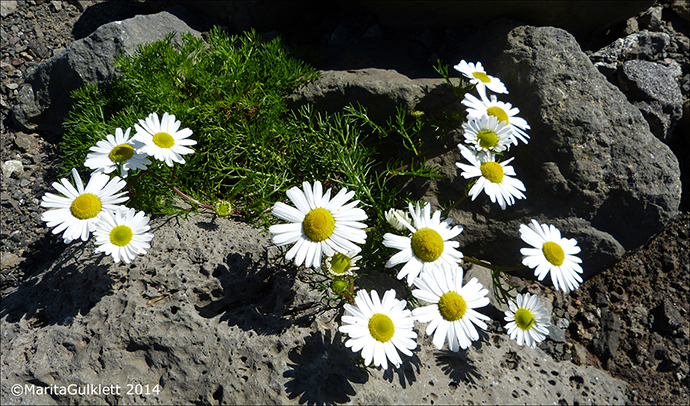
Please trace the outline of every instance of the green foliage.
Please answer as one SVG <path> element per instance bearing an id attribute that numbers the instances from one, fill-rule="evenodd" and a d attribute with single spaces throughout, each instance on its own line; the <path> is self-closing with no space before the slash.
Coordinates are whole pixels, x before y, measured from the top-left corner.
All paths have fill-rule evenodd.
<path id="1" fill-rule="evenodd" d="M 129 128 L 152 112 L 169 112 L 194 132 L 192 138 L 196 140 L 195 153 L 185 156 L 186 165 L 176 165 L 174 185 L 200 201 L 222 198 L 232 201 L 247 215 L 260 213 L 274 202 L 276 193 L 296 183 L 295 172 L 310 178 L 310 163 L 320 158 L 316 147 L 297 151 L 309 141 L 292 132 L 284 96 L 298 86 L 317 77 L 319 72 L 290 56 L 279 39 L 266 42 L 254 31 L 238 36 L 229 37 L 217 28 L 210 32 L 209 44 L 188 34 L 182 36 L 182 44 L 176 49 L 172 35 L 161 41 L 141 47 L 136 56 L 117 58 L 116 65 L 122 75 L 107 88 L 84 87 L 72 93 L 76 103 L 64 125 L 66 129 L 61 148 L 65 174 L 73 167 L 82 168 L 89 148 L 117 127 Z M 157 173 L 158 178 L 144 174 L 132 185 L 133 205 L 148 212 L 167 213 L 159 195 L 170 189 L 162 180 L 172 178 L 171 169 L 159 162 L 154 162 L 147 172 Z"/>
<path id="2" fill-rule="evenodd" d="M 64 125 L 67 130 L 61 146 L 65 174 L 73 167 L 82 169 L 89 148 L 119 127 L 125 129 L 132 127 L 152 112 L 172 114 L 193 132 L 195 153 L 183 156 L 187 163 L 170 168 L 155 159 L 147 171 L 130 172 L 129 182 L 130 198 L 129 205 L 153 214 L 169 214 L 183 210 L 174 206 L 173 186 L 199 202 L 211 203 L 222 200 L 247 219 L 258 220 L 266 226 L 275 221 L 269 214 L 274 203 L 285 199 L 287 189 L 301 186 L 302 182 L 319 180 L 327 187 L 352 189 L 369 215 L 367 244 L 363 248 L 361 266 L 381 269 L 391 253 L 380 245 L 385 232 L 393 231 L 385 220 L 385 211 L 392 207 L 404 209 L 409 198 L 390 181 L 401 176 L 442 177 L 438 169 L 425 164 L 443 133 L 423 112 L 409 112 L 401 107 L 385 124 L 372 122 L 363 106 L 349 106 L 341 114 L 320 114 L 307 105 L 295 111 L 289 110 L 284 97 L 297 87 L 318 77 L 317 71 L 290 56 L 279 39 L 265 41 L 254 30 L 231 38 L 218 29 L 212 29 L 207 43 L 190 35 L 182 35 L 182 41 L 176 41 L 172 35 L 161 41 L 141 47 L 136 55 L 117 58 L 116 65 L 122 76 L 106 87 L 87 86 L 72 93 L 76 103 Z"/>

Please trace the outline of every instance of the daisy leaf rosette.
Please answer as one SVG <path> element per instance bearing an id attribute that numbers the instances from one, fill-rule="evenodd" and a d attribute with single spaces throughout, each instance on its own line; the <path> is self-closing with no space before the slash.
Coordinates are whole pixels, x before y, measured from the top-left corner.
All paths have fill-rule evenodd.
<path id="1" fill-rule="evenodd" d="M 381 301 L 376 291 L 371 291 L 371 296 L 364 290 L 358 290 L 355 299 L 355 306 L 346 303 L 343 308 L 347 314 L 342 316 L 343 325 L 338 328 L 340 332 L 350 337 L 344 344 L 355 353 L 360 351 L 366 365 L 371 365 L 372 359 L 375 366 L 387 369 L 388 361 L 398 369 L 403 363 L 398 352 L 399 351 L 408 356 L 413 356 L 412 351 L 417 345 L 416 341 L 417 335 L 413 329 L 414 323 L 410 310 L 405 309 L 407 302 L 395 298 L 395 291 L 391 289 L 385 292 Z"/>
<path id="2" fill-rule="evenodd" d="M 507 94 L 508 92 L 504 84 L 498 78 L 488 75 L 480 62 L 475 63 L 477 64 L 463 60 L 458 64 L 453 67 L 470 80 L 470 83 L 475 85 L 478 88 L 487 88 L 493 92 Z"/>
<path id="3" fill-rule="evenodd" d="M 147 154 L 136 151 L 137 145 L 129 136 L 131 129 L 130 127 L 123 133 L 122 128 L 116 128 L 114 135 L 108 134 L 105 140 L 98 141 L 95 146 L 88 148 L 92 152 L 88 154 L 84 163 L 85 166 L 98 172 L 109 174 L 119 168 L 120 177 L 125 178 L 128 176 L 128 171 L 138 169 L 145 170 L 151 162 L 147 158 Z"/>
<path id="4" fill-rule="evenodd" d="M 99 220 L 102 213 L 117 210 L 118 204 L 128 200 L 125 192 L 119 192 L 125 187 L 126 182 L 116 176 L 112 178 L 102 173 L 92 173 L 85 188 L 77 169 L 72 168 L 72 175 L 74 185 L 65 178 L 51 184 L 62 196 L 47 192 L 42 199 L 41 206 L 49 209 L 40 216 L 49 228 L 53 228 L 52 233 L 57 234 L 63 232 L 63 241 L 68 244 L 77 239 L 87 241 L 90 235 L 95 229 L 96 224 Z"/>
<path id="5" fill-rule="evenodd" d="M 367 219 L 366 213 L 362 209 L 354 207 L 361 201 L 357 200 L 347 203 L 356 194 L 343 188 L 331 199 L 331 188 L 322 194 L 322 184 L 317 180 L 313 186 L 308 182 L 304 182 L 302 190 L 297 187 L 293 187 L 286 192 L 288 197 L 295 207 L 279 202 L 274 205 L 272 213 L 275 217 L 290 222 L 286 224 L 279 224 L 269 227 L 273 243 L 278 246 L 294 244 L 285 256 L 288 261 L 294 259 L 294 263 L 298 266 L 303 264 L 308 268 L 312 267 L 320 269 L 322 262 L 323 255 L 332 256 L 337 252 L 344 253 L 361 250 L 356 244 L 364 244 L 366 240 L 365 224 L 360 222 Z"/>
<path id="6" fill-rule="evenodd" d="M 549 273 L 554 287 L 568 293 L 578 288 L 583 279 L 580 275 L 583 271 L 580 265 L 581 259 L 575 255 L 581 251 L 575 239 L 562 238 L 559 230 L 553 225 L 541 224 L 533 219 L 529 225 L 522 224 L 519 229 L 522 240 L 529 244 L 532 248 L 523 248 L 519 251 L 524 255 L 522 263 L 535 271 L 535 275 L 541 282 Z"/>
<path id="7" fill-rule="evenodd" d="M 513 143 L 517 146 L 518 140 L 528 144 L 529 135 L 524 130 L 531 129 L 526 120 L 518 116 L 520 110 L 513 107 L 510 103 L 500 102 L 495 95 L 487 96 L 484 88 L 477 88 L 480 98 L 478 98 L 470 93 L 466 93 L 461 103 L 467 107 L 468 120 L 481 117 L 483 115 L 495 116 L 500 122 L 504 122 L 513 129 L 512 138 Z"/>
<path id="8" fill-rule="evenodd" d="M 165 112 L 160 120 L 157 113 L 153 112 L 145 119 L 140 119 L 138 124 L 135 124 L 136 135 L 132 139 L 143 144 L 140 148 L 141 152 L 152 156 L 156 159 L 164 162 L 171 168 L 174 162 L 181 164 L 186 162 L 182 155 L 190 154 L 195 151 L 188 147 L 197 144 L 195 140 L 189 138 L 193 133 L 191 129 L 187 128 L 180 130 L 181 122 L 177 120 L 175 116 Z"/>
<path id="9" fill-rule="evenodd" d="M 462 125 L 464 131 L 465 143 L 471 146 L 478 151 L 484 151 L 490 153 L 499 153 L 508 150 L 513 141 L 512 128 L 504 122 L 500 122 L 495 116 L 485 114 L 480 117 L 471 119 Z"/>
<path id="10" fill-rule="evenodd" d="M 450 351 L 458 352 L 460 348 L 465 349 L 469 348 L 479 337 L 476 327 L 486 330 L 487 326 L 484 320 L 489 320 L 488 316 L 482 314 L 474 309 L 489 305 L 488 292 L 474 277 L 463 287 L 463 269 L 458 266 L 452 267 L 446 265 L 442 267 L 427 271 L 414 281 L 414 285 L 418 288 L 412 291 L 413 296 L 430 304 L 413 310 L 412 317 L 419 322 L 428 323 L 426 330 L 427 335 L 433 335 L 433 342 L 437 349 L 441 349 L 447 340 Z"/>
<path id="11" fill-rule="evenodd" d="M 154 235 L 146 232 L 150 230 L 149 219 L 142 211 L 136 212 L 135 209 L 121 206 L 114 212 L 107 211 L 102 215 L 101 220 L 96 224 L 96 228 L 94 232 L 97 247 L 94 252 L 102 252 L 108 255 L 112 256 L 114 262 L 118 264 L 121 260 L 128 264 L 138 255 L 146 254 L 146 250 L 150 247 L 149 243 L 152 239 Z"/>
<path id="12" fill-rule="evenodd" d="M 505 311 L 505 315 L 504 319 L 507 323 L 505 327 L 511 339 L 515 340 L 519 346 L 525 345 L 534 348 L 536 344 L 543 341 L 549 333 L 550 318 L 545 307 L 538 296 L 527 293 L 517 295 L 515 301 L 509 301 L 509 310 Z"/>
<path id="13" fill-rule="evenodd" d="M 514 158 L 501 162 L 496 162 L 496 155 L 479 151 L 474 151 L 463 145 L 459 145 L 460 152 L 466 160 L 470 162 L 470 165 L 457 162 L 456 166 L 463 171 L 461 174 L 465 179 L 478 178 L 476 183 L 471 187 L 468 193 L 473 202 L 482 191 L 488 195 L 492 203 L 498 203 L 503 211 L 509 206 L 514 204 L 516 199 L 524 199 L 525 186 L 519 179 L 512 177 L 516 175 L 513 167 L 508 165 Z"/>
<path id="14" fill-rule="evenodd" d="M 441 220 L 441 211 L 437 211 L 431 216 L 431 208 L 428 203 L 421 207 L 418 201 L 416 207 L 409 203 L 409 212 L 412 219 L 412 224 L 396 213 L 397 220 L 407 228 L 412 234 L 411 236 L 402 236 L 390 233 L 383 234 L 383 245 L 400 251 L 392 256 L 385 265 L 388 269 L 404 262 L 405 264 L 397 275 L 398 280 L 407 277 L 407 285 L 412 285 L 415 278 L 425 271 L 439 267 L 444 264 L 455 265 L 462 261 L 463 254 L 454 248 L 459 248 L 459 241 L 450 241 L 464 230 L 459 224 L 451 228 L 452 219 Z"/>

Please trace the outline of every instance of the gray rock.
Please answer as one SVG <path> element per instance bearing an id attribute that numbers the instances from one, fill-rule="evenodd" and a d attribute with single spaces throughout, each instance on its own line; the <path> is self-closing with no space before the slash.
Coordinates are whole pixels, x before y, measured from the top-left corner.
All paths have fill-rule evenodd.
<path id="1" fill-rule="evenodd" d="M 437 351 L 418 323 L 418 348 L 401 370 L 362 370 L 354 365 L 356 358 L 343 344 L 344 338 L 337 333 L 340 312 L 319 306 L 320 295 L 303 281 L 304 274 L 282 259 L 285 251 L 272 246 L 268 235 L 243 223 L 193 213 L 186 217 L 161 217 L 151 221 L 155 236 L 147 255 L 137 257 L 131 265 L 113 264 L 110 258 L 94 252 L 90 243 L 68 245 L 59 260 L 31 276 L 25 283 L 8 291 L 0 311 L 2 364 L 1 404 L 189 404 L 320 404 L 327 403 L 382 404 L 466 403 L 487 404 L 573 402 L 583 396 L 602 404 L 625 404 L 627 384 L 593 367 L 555 361 L 541 350 L 521 347 L 504 335 L 487 333 L 466 352 Z M 57 395 L 36 394 L 44 387 L 60 388 L 71 384 L 77 387 L 119 385 L 119 394 Z M 376 286 L 380 293 L 399 284 L 390 277 Z M 20 385 L 23 394 L 11 393 L 13 385 Z M 141 395 L 126 394 L 129 389 L 138 390 Z"/>
<path id="2" fill-rule="evenodd" d="M 38 142 L 37 134 L 27 134 L 22 132 L 18 132 L 14 141 L 15 145 L 22 151 L 28 153 L 32 155 L 38 154 L 39 140 Z"/>
<path id="3" fill-rule="evenodd" d="M 71 104 L 70 92 L 86 84 L 104 83 L 114 78 L 116 74 L 113 64 L 114 58 L 122 53 L 131 54 L 141 45 L 163 39 L 171 32 L 184 33 L 191 33 L 196 36 L 201 35 L 168 11 L 151 15 L 142 15 L 123 21 L 113 22 L 102 26 L 88 37 L 74 42 L 65 50 L 43 62 L 29 73 L 24 85 L 20 88 L 17 97 L 17 103 L 13 106 L 11 114 L 16 125 L 24 131 L 46 131 L 59 134 L 62 130 L 62 122 Z"/>
<path id="4" fill-rule="evenodd" d="M 6 0 L 1 2 L 0 3 L 0 16 L 3 18 L 7 17 L 16 11 L 17 7 L 17 3 L 16 0 Z"/>
<path id="5" fill-rule="evenodd" d="M 678 211 L 681 188 L 678 161 L 667 146 L 651 134 L 648 124 L 638 109 L 594 67 L 572 36 L 559 28 L 495 25 L 486 28 L 487 42 L 473 42 L 474 48 L 483 51 L 461 56 L 471 61 L 481 60 L 490 74 L 499 77 L 506 85 L 511 94 L 498 98 L 520 109 L 520 114 L 533 128 L 528 132 L 532 137 L 528 145 L 521 144 L 510 151 L 518 178 L 525 183 L 527 197 L 504 212 L 481 196 L 474 202 L 464 202 L 451 216 L 466 229 L 460 237 L 464 252 L 483 250 L 482 257 L 494 263 L 514 263 L 520 259 L 517 253 L 522 245 L 517 231 L 520 223 L 524 224 L 532 218 L 557 225 L 566 237 L 577 239 L 582 250 L 583 267 L 586 273 L 595 273 L 621 256 L 624 251 L 639 246 L 662 227 Z M 424 184 L 426 196 L 436 195 L 439 201 L 451 201 L 462 194 L 467 182 L 456 176 L 439 185 L 431 181 Z M 463 159 L 456 153 L 456 161 Z"/>
<path id="6" fill-rule="evenodd" d="M 624 61 L 634 59 L 651 59 L 653 55 L 661 54 L 670 44 L 671 38 L 667 33 L 645 31 L 635 33 L 618 39 L 611 44 L 593 53 L 590 57 L 595 66 L 603 73 L 607 76 L 610 76 L 618 70 Z"/>
<path id="7" fill-rule="evenodd" d="M 305 104 L 313 104 L 318 111 L 330 113 L 340 113 L 346 105 L 359 103 L 368 108 L 368 113 L 372 120 L 383 123 L 396 112 L 396 107 L 401 105 L 410 109 L 418 104 L 424 93 L 422 87 L 405 76 L 393 70 L 373 69 L 367 69 L 344 71 L 324 71 L 319 79 L 304 86 L 288 97 L 289 106 L 293 109 Z"/>
<path id="8" fill-rule="evenodd" d="M 9 160 L 3 163 L 2 162 L 2 167 L 3 177 L 8 178 L 12 176 L 12 174 L 16 173 L 21 174 L 23 171 L 23 165 L 21 161 L 17 160 Z"/>
<path id="9" fill-rule="evenodd" d="M 676 78 L 682 75 L 682 71 L 678 65 L 672 66 L 665 66 L 654 62 L 639 60 L 631 60 L 623 63 L 621 74 L 621 81 L 628 97 L 634 100 L 636 104 L 650 124 L 651 131 L 662 141 L 668 142 L 673 129 L 681 118 L 683 114 L 682 108 L 683 100 L 681 90 Z"/>
<path id="10" fill-rule="evenodd" d="M 675 305 L 670 300 L 666 299 L 662 303 L 651 311 L 654 316 L 654 321 L 653 326 L 655 330 L 665 334 L 671 334 L 676 330 L 682 326 L 683 318 Z"/>

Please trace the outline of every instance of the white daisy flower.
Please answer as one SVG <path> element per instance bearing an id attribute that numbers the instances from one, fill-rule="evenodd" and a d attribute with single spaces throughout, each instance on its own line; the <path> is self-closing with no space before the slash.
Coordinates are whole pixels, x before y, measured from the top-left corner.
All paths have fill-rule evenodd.
<path id="1" fill-rule="evenodd" d="M 158 114 L 154 112 L 148 116 L 145 120 L 139 120 L 139 124 L 135 124 L 136 135 L 132 138 L 144 144 L 140 151 L 154 157 L 158 160 L 163 161 L 171 168 L 174 162 L 184 164 L 185 160 L 182 155 L 190 154 L 195 151 L 188 147 L 197 143 L 195 140 L 187 138 L 192 135 L 192 130 L 187 128 L 179 130 L 181 123 L 177 121 L 174 115 L 164 113 L 162 118 L 159 122 Z"/>
<path id="2" fill-rule="evenodd" d="M 412 317 L 416 320 L 423 323 L 429 323 L 426 329 L 427 335 L 433 335 L 433 342 L 437 349 L 441 349 L 447 339 L 450 351 L 457 352 L 460 348 L 467 349 L 475 341 L 480 338 L 475 326 L 485 330 L 488 326 L 482 321 L 490 318 L 473 309 L 489 305 L 488 292 L 474 277 L 463 287 L 463 269 L 457 266 L 453 267 L 445 265 L 441 268 L 437 268 L 423 273 L 420 278 L 415 279 L 414 284 L 419 288 L 412 291 L 413 296 L 432 305 L 417 308 L 412 311 Z"/>
<path id="3" fill-rule="evenodd" d="M 385 212 L 385 218 L 388 223 L 395 229 L 399 231 L 405 230 L 407 228 L 404 224 L 397 220 L 396 214 L 404 219 L 408 223 L 412 222 L 412 221 L 408 213 L 402 210 L 392 208 Z"/>
<path id="4" fill-rule="evenodd" d="M 432 216 L 430 212 L 430 206 L 427 202 L 422 209 L 418 201 L 415 209 L 411 202 L 408 207 L 412 218 L 412 224 L 397 214 L 397 218 L 407 229 L 413 233 L 411 237 L 386 233 L 383 237 L 383 246 L 400 250 L 388 260 L 385 266 L 389 268 L 401 263 L 406 263 L 397 275 L 397 279 L 403 279 L 406 275 L 408 284 L 412 285 L 414 280 L 424 271 L 439 267 L 443 264 L 454 265 L 462 261 L 463 254 L 455 249 L 459 246 L 459 241 L 449 241 L 463 231 L 462 226 L 449 227 L 453 219 L 440 220 L 441 211 L 436 211 Z"/>
<path id="5" fill-rule="evenodd" d="M 470 83 L 474 84 L 477 88 L 484 87 L 495 93 L 508 93 L 508 92 L 504 84 L 498 78 L 487 75 L 480 61 L 475 64 L 462 60 L 459 64 L 454 66 L 454 69 L 460 72 L 466 77 L 470 79 Z"/>
<path id="6" fill-rule="evenodd" d="M 512 128 L 504 122 L 500 122 L 495 116 L 485 114 L 480 117 L 471 119 L 462 125 L 464 130 L 465 142 L 473 147 L 475 150 L 496 153 L 502 152 L 508 150 L 513 141 Z"/>
<path id="7" fill-rule="evenodd" d="M 362 257 L 356 254 L 360 252 L 357 250 L 353 250 L 346 253 L 337 252 L 330 256 L 327 256 L 324 260 L 323 265 L 331 276 L 336 277 L 353 276 L 355 275 L 354 271 L 361 269 L 356 266 L 356 262 L 362 258 Z"/>
<path id="8" fill-rule="evenodd" d="M 286 193 L 289 199 L 295 204 L 295 208 L 281 202 L 276 203 L 272 211 L 273 215 L 291 223 L 274 225 L 269 228 L 269 232 L 273 235 L 273 243 L 279 246 L 295 243 L 285 256 L 289 260 L 294 259 L 295 264 L 299 266 L 303 263 L 307 267 L 321 268 L 322 255 L 332 256 L 337 252 L 347 252 L 359 250 L 358 244 L 363 244 L 366 239 L 366 233 L 363 229 L 367 226 L 359 221 L 365 220 L 367 216 L 363 209 L 355 208 L 359 200 L 344 204 L 354 196 L 354 191 L 347 192 L 345 188 L 341 189 L 336 196 L 331 199 L 331 188 L 323 195 L 321 182 L 316 181 L 313 187 L 307 182 L 303 182 L 303 191 L 296 187 L 289 189 Z"/>
<path id="9" fill-rule="evenodd" d="M 349 315 L 342 315 L 343 325 L 338 328 L 340 332 L 349 335 L 350 339 L 345 342 L 345 346 L 350 348 L 354 352 L 360 351 L 366 365 L 370 365 L 373 360 L 375 366 L 381 366 L 386 370 L 389 360 L 397 369 L 403 364 L 398 352 L 399 351 L 408 356 L 413 356 L 411 350 L 415 349 L 417 345 L 416 341 L 417 335 L 413 330 L 414 323 L 410 310 L 405 310 L 406 302 L 395 298 L 395 290 L 386 291 L 381 302 L 376 291 L 371 291 L 371 298 L 365 290 L 358 291 L 355 300 L 356 307 L 349 304 L 344 304 L 344 309 Z"/>
<path id="10" fill-rule="evenodd" d="M 524 199 L 525 195 L 522 193 L 525 189 L 524 185 L 519 179 L 511 177 L 516 175 L 513 167 L 508 165 L 514 158 L 511 158 L 503 162 L 495 162 L 495 155 L 490 153 L 478 152 L 474 152 L 463 145 L 458 145 L 463 156 L 471 165 L 464 164 L 457 162 L 456 165 L 463 171 L 461 175 L 466 179 L 479 177 L 476 183 L 470 188 L 469 195 L 474 201 L 479 194 L 483 191 L 488 195 L 492 203 L 498 203 L 504 211 L 508 205 L 513 205 L 516 199 Z"/>
<path id="11" fill-rule="evenodd" d="M 150 248 L 149 243 L 153 237 L 153 233 L 146 233 L 151 229 L 148 224 L 149 220 L 142 211 L 137 212 L 132 208 L 121 206 L 115 212 L 105 211 L 101 217 L 101 221 L 97 223 L 94 233 L 98 247 L 95 250 L 95 252 L 103 252 L 107 255 L 111 255 L 115 263 L 119 263 L 121 259 L 126 263 L 130 263 L 134 259 L 137 254 L 146 254 L 146 249 Z"/>
<path id="12" fill-rule="evenodd" d="M 518 139 L 524 143 L 528 143 L 529 136 L 524 130 L 530 129 L 530 127 L 525 119 L 517 116 L 519 112 L 519 108 L 513 108 L 510 103 L 499 102 L 496 96 L 492 95 L 488 99 L 485 92 L 478 88 L 481 99 L 467 93 L 461 103 L 467 107 L 468 119 L 478 118 L 485 114 L 496 117 L 500 122 L 504 122 L 512 128 L 512 141 L 516 146 Z"/>
<path id="13" fill-rule="evenodd" d="M 580 275 L 583 271 L 580 265 L 581 259 L 575 255 L 581 252 L 575 239 L 563 239 L 559 230 L 552 225 L 542 225 L 533 219 L 530 225 L 521 225 L 519 229 L 522 239 L 534 248 L 522 248 L 521 253 L 525 256 L 522 261 L 524 265 L 535 270 L 535 274 L 541 282 L 549 272 L 554 287 L 568 293 L 578 288 L 583 280 Z"/>
<path id="14" fill-rule="evenodd" d="M 119 192 L 127 183 L 115 175 L 113 179 L 102 173 L 92 173 L 88 183 L 85 189 L 77 170 L 72 168 L 72 175 L 75 185 L 65 178 L 51 184 L 63 196 L 47 193 L 43 196 L 41 206 L 50 209 L 42 214 L 41 219 L 46 222 L 48 227 L 55 227 L 52 232 L 56 234 L 64 231 L 63 236 L 64 242 L 68 244 L 79 238 L 84 241 L 88 240 L 91 232 L 95 230 L 95 226 L 102 212 L 116 210 L 118 204 L 128 200 L 125 192 Z"/>
<path id="15" fill-rule="evenodd" d="M 137 169 L 141 169 L 145 170 L 151 162 L 147 158 L 146 154 L 137 152 L 135 143 L 131 140 L 129 136 L 131 128 L 128 128 L 124 134 L 121 128 L 115 128 L 115 135 L 108 134 L 107 139 L 98 141 L 96 145 L 89 148 L 92 152 L 87 155 L 84 165 L 99 172 L 109 174 L 119 167 L 121 177 L 126 178 L 129 170 Z"/>
<path id="16" fill-rule="evenodd" d="M 550 324 L 550 318 L 547 314 L 546 309 L 538 296 L 527 293 L 523 295 L 518 293 L 515 301 L 509 301 L 509 310 L 505 311 L 505 316 L 504 320 L 508 322 L 505 327 L 511 339 L 515 339 L 520 346 L 525 345 L 534 348 L 536 344 L 543 341 L 549 333 L 548 328 Z"/>

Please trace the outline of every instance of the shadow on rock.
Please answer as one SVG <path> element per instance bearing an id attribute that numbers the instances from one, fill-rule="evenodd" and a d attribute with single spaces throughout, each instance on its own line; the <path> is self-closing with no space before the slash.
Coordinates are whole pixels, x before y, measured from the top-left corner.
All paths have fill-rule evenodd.
<path id="1" fill-rule="evenodd" d="M 449 376 L 453 382 L 460 383 L 465 383 L 476 384 L 478 379 L 481 379 L 481 375 L 477 372 L 476 368 L 468 362 L 466 351 L 460 351 L 456 353 L 448 350 L 443 350 L 435 353 L 434 354 L 436 358 L 436 365 L 440 367 L 445 374 Z"/>
<path id="2" fill-rule="evenodd" d="M 311 405 L 320 404 L 347 403 L 356 392 L 351 383 L 363 384 L 368 381 L 368 375 L 366 371 L 356 366 L 351 351 L 344 346 L 338 332 L 331 338 L 331 331 L 327 330 L 324 336 L 320 331 L 307 338 L 303 347 L 291 350 L 288 356 L 291 363 L 287 364 L 290 369 L 282 375 L 289 379 L 285 384 L 287 394 L 290 399 L 300 398 L 298 403 Z"/>
<path id="3" fill-rule="evenodd" d="M 403 389 L 412 384 L 417 380 L 416 376 L 420 371 L 421 361 L 415 352 L 411 358 L 403 354 L 399 354 L 403 360 L 403 364 L 397 369 L 389 364 L 389 368 L 383 373 L 383 378 L 392 383 L 396 375 L 397 375 L 400 385 Z"/>
<path id="4" fill-rule="evenodd" d="M 67 325 L 71 323 L 71 319 L 78 314 L 86 315 L 104 296 L 109 294 L 115 281 L 108 276 L 108 269 L 112 262 L 110 257 L 104 256 L 93 257 L 91 250 L 86 248 L 90 242 L 74 242 L 65 249 L 65 254 L 56 262 L 45 266 L 37 271 L 14 291 L 2 300 L 2 307 L 0 311 L 0 318 L 6 318 L 7 323 L 17 322 L 23 318 L 39 327 L 56 324 Z"/>
<path id="5" fill-rule="evenodd" d="M 222 287 L 222 293 L 212 296 L 221 298 L 216 300 L 201 298 L 201 305 L 194 306 L 201 316 L 207 318 L 213 318 L 220 314 L 220 322 L 226 322 L 230 325 L 235 325 L 246 331 L 252 330 L 261 335 L 279 334 L 291 325 L 299 321 L 286 316 L 294 296 L 293 288 L 296 269 L 292 269 L 286 264 L 285 272 L 275 268 L 280 267 L 280 263 L 269 262 L 266 257 L 255 262 L 249 254 L 235 253 L 228 255 L 226 262 L 217 266 L 211 275 L 218 279 Z"/>

